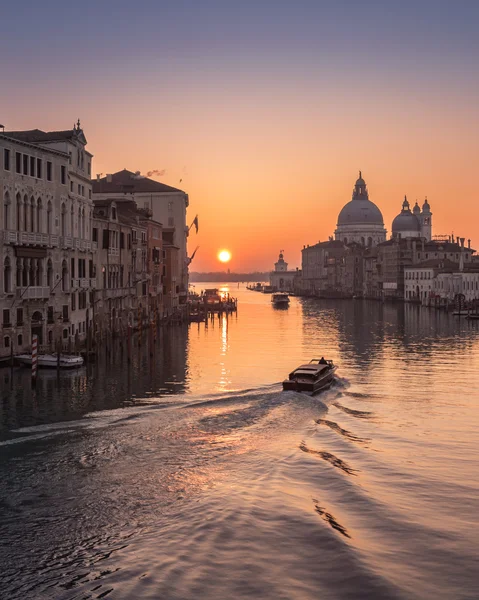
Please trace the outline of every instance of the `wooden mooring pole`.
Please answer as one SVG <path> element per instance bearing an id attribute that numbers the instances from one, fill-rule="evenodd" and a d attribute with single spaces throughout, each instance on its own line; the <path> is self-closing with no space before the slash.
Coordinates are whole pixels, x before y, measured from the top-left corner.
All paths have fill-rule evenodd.
<path id="1" fill-rule="evenodd" d="M 38 336 L 33 334 L 32 339 L 32 385 L 36 384 L 37 371 L 38 365 Z"/>

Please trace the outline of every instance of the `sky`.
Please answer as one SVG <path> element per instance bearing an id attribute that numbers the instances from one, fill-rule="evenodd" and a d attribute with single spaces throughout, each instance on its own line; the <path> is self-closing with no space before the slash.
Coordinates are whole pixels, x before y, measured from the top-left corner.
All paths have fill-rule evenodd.
<path id="1" fill-rule="evenodd" d="M 371 200 L 381 209 L 388 232 L 406 193 L 411 204 L 427 197 L 433 213 L 433 234 L 454 234 L 469 239 L 479 249 L 479 200 L 477 190 L 479 78 L 479 2 L 428 0 L 379 1 L 261 0 L 90 1 L 79 3 L 26 1 L 2 5 L 0 47 L 0 122 L 8 129 L 68 130 L 79 117 L 93 158 L 93 173 L 109 174 L 125 168 L 135 171 L 164 170 L 159 180 L 189 193 L 189 224 L 199 215 L 199 232 L 190 234 L 189 252 L 200 246 L 190 269 L 197 271 L 222 270 L 216 255 L 221 248 L 232 251 L 231 271 L 270 270 L 282 248 L 291 267 L 300 266 L 302 246 L 326 240 L 334 232 L 341 207 L 349 201 L 359 169 L 367 183 Z"/>

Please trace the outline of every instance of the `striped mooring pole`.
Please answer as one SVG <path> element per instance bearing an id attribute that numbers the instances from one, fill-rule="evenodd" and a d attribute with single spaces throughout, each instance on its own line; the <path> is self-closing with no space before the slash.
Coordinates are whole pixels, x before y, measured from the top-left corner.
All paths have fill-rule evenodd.
<path id="1" fill-rule="evenodd" d="M 35 380 L 37 375 L 38 361 L 38 336 L 33 334 L 32 339 L 32 380 Z"/>

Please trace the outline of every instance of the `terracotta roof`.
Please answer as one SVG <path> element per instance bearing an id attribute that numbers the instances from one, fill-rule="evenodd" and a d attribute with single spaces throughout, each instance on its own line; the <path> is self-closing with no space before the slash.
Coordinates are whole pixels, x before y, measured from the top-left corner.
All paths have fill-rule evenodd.
<path id="1" fill-rule="evenodd" d="M 129 170 L 125 169 L 111 175 L 111 181 L 107 181 L 107 177 L 92 181 L 92 190 L 94 194 L 124 193 L 138 193 L 171 192 L 176 192 L 185 193 L 181 190 L 158 182 L 146 177 L 139 177 Z"/>

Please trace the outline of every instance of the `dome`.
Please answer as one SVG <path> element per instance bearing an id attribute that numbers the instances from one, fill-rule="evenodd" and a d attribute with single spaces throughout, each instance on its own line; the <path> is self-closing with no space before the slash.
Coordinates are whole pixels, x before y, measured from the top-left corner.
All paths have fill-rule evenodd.
<path id="1" fill-rule="evenodd" d="M 366 184 L 360 173 L 353 192 L 352 200 L 346 204 L 340 212 L 338 218 L 338 226 L 344 225 L 367 224 L 383 225 L 383 218 L 381 212 L 377 206 L 369 200 Z"/>
<path id="2" fill-rule="evenodd" d="M 419 206 L 417 200 L 413 209 L 413 213 L 416 215 L 419 215 L 421 212 L 421 210 Z"/>
<path id="3" fill-rule="evenodd" d="M 400 214 L 396 216 L 392 223 L 392 233 L 411 232 L 421 232 L 421 225 L 419 220 L 416 215 L 411 212 L 406 196 L 402 206 L 402 210 Z M 416 212 L 417 203 L 414 208 L 414 212 Z"/>
<path id="4" fill-rule="evenodd" d="M 430 212 L 430 206 L 426 198 L 422 208 L 423 212 Z"/>

